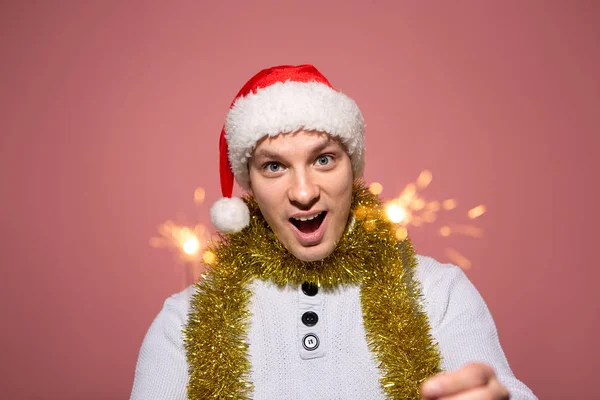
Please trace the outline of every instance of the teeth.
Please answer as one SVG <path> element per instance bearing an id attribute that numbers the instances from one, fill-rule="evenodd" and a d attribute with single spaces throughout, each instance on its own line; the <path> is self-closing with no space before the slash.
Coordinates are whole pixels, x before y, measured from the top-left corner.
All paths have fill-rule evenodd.
<path id="1" fill-rule="evenodd" d="M 316 214 L 311 216 L 303 217 L 299 217 L 297 218 L 293 217 L 293 219 L 301 221 L 308 221 L 313 219 L 319 216 L 323 212 L 320 212 Z"/>

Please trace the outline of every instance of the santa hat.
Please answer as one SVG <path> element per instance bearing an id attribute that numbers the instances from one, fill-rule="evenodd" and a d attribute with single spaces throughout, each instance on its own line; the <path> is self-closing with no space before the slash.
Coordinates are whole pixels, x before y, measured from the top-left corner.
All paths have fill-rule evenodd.
<path id="1" fill-rule="evenodd" d="M 232 197 L 234 178 L 242 188 L 249 189 L 248 161 L 258 141 L 267 136 L 276 136 L 282 133 L 292 133 L 300 130 L 325 132 L 332 136 L 338 137 L 345 146 L 350 157 L 355 177 L 361 176 L 364 168 L 364 120 L 358 107 L 352 99 L 332 87 L 328 80 L 312 65 L 278 66 L 260 71 L 245 84 L 234 99 L 227 115 L 225 124 L 221 132 L 219 147 L 221 188 L 223 197 L 212 206 L 210 213 L 212 222 L 220 231 L 231 233 L 240 231 L 249 224 L 249 212 L 245 203 L 239 198 Z"/>

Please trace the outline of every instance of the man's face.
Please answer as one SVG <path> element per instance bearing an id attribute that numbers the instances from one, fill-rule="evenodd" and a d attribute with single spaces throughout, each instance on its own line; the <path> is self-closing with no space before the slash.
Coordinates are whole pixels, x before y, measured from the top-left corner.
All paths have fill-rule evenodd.
<path id="1" fill-rule="evenodd" d="M 344 231 L 349 217 L 352 193 L 353 173 L 350 159 L 342 145 L 335 139 L 323 133 L 301 131 L 293 134 L 282 134 L 272 138 L 267 138 L 259 142 L 249 163 L 250 188 L 267 222 L 284 246 L 297 258 L 304 261 L 314 261 L 322 259 L 331 254 Z"/>

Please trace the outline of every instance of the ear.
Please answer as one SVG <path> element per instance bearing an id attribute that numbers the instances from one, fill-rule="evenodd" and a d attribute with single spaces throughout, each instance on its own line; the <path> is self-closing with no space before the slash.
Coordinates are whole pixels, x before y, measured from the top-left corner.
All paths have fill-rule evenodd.
<path id="1" fill-rule="evenodd" d="M 246 190 L 248 194 L 251 194 L 249 195 L 254 196 L 254 194 L 252 188 L 252 183 L 249 177 L 247 188 Z"/>

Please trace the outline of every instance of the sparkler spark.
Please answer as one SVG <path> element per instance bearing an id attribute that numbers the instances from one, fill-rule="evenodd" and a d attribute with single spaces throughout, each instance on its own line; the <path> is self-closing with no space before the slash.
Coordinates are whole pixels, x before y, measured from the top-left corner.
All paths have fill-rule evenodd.
<path id="1" fill-rule="evenodd" d="M 432 174 L 429 170 L 426 170 L 422 171 L 417 179 L 417 187 L 420 189 L 425 189 L 430 183 L 432 179 Z"/>
<path id="2" fill-rule="evenodd" d="M 191 237 L 184 242 L 182 248 L 184 252 L 188 255 L 193 255 L 197 253 L 198 253 L 200 246 L 198 239 L 194 236 L 195 237 Z"/>
<path id="3" fill-rule="evenodd" d="M 180 262 L 184 263 L 185 269 L 183 285 L 184 288 L 194 283 L 203 278 L 203 273 L 205 270 L 205 265 L 210 265 L 215 259 L 214 254 L 207 250 L 210 235 L 204 224 L 197 224 L 193 227 L 179 225 L 169 220 L 157 227 L 161 237 L 154 237 L 150 239 L 150 245 L 159 248 L 168 248 L 175 253 Z M 203 204 L 205 197 L 205 192 L 203 188 L 199 187 L 194 192 L 194 200 L 197 205 Z"/>
<path id="4" fill-rule="evenodd" d="M 385 209 L 388 219 L 394 223 L 405 227 L 409 225 L 420 226 L 423 222 L 430 223 L 435 221 L 436 217 L 435 213 L 440 209 L 439 202 L 426 202 L 424 198 L 417 192 L 427 187 L 430 183 L 432 179 L 432 173 L 426 169 L 420 173 L 416 183 L 411 183 L 407 184 L 398 197 L 390 201 L 385 204 Z M 381 184 L 377 184 L 381 187 L 380 193 L 383 189 Z"/>
<path id="5" fill-rule="evenodd" d="M 203 204 L 203 203 L 205 199 L 205 190 L 201 187 L 199 187 L 195 190 L 194 195 L 194 199 L 196 204 Z"/>
<path id="6" fill-rule="evenodd" d="M 158 227 L 159 237 L 154 237 L 150 239 L 150 246 L 158 248 L 168 248 L 176 254 L 179 260 L 185 264 L 188 273 L 192 272 L 192 282 L 197 278 L 193 270 L 198 268 L 201 263 L 210 264 L 210 256 L 206 250 L 208 246 L 210 236 L 208 231 L 203 224 L 197 224 L 192 227 L 177 224 L 169 219 Z M 203 203 L 205 198 L 205 190 L 199 186 L 194 192 L 194 202 L 199 205 Z"/>
<path id="7" fill-rule="evenodd" d="M 216 260 L 216 256 L 215 255 L 212 251 L 208 250 L 204 252 L 203 257 L 203 262 L 208 265 L 212 265 Z"/>
<path id="8" fill-rule="evenodd" d="M 471 261 L 455 249 L 449 247 L 447 248 L 446 249 L 446 254 L 451 261 L 460 267 L 464 270 L 469 269 L 471 266 Z"/>
<path id="9" fill-rule="evenodd" d="M 469 218 L 474 219 L 480 216 L 486 212 L 486 208 L 485 205 L 480 205 L 478 206 L 473 208 L 468 211 L 468 214 Z"/>
<path id="10" fill-rule="evenodd" d="M 202 259 L 202 251 L 205 249 L 208 242 L 208 233 L 204 225 L 199 224 L 192 228 L 175 224 L 173 221 L 168 220 L 157 228 L 162 237 L 153 237 L 150 241 L 151 246 L 159 248 L 169 248 L 177 252 L 183 262 L 196 262 Z"/>
<path id="11" fill-rule="evenodd" d="M 377 195 L 378 195 L 382 192 L 383 188 L 383 187 L 380 183 L 376 182 L 373 182 L 369 187 L 369 191 L 374 194 Z"/>
<path id="12" fill-rule="evenodd" d="M 402 223 L 406 221 L 410 221 L 409 212 L 398 202 L 391 202 L 386 205 L 386 212 L 388 217 L 392 222 L 397 224 Z"/>
<path id="13" fill-rule="evenodd" d="M 458 204 L 457 200 L 452 198 L 441 201 L 434 200 L 428 201 L 418 192 L 428 187 L 432 180 L 433 176 L 429 170 L 423 170 L 419 175 L 415 183 L 410 183 L 406 185 L 398 197 L 384 203 L 385 214 L 390 221 L 397 225 L 396 236 L 399 240 L 404 240 L 408 234 L 408 225 L 417 227 L 435 222 L 440 211 L 447 211 L 456 209 Z M 460 234 L 475 238 L 483 237 L 483 230 L 473 225 L 464 225 L 452 224 L 440 227 L 438 233 L 443 237 L 448 237 L 454 234 Z M 448 247 L 445 254 L 457 265 L 464 269 L 471 268 L 471 261 L 456 250 Z M 467 216 L 471 219 L 477 218 L 486 212 L 486 205 L 480 205 L 469 210 Z M 368 187 L 371 192 L 377 195 L 383 191 L 383 187 L 379 182 L 374 182 Z M 357 214 L 357 219 L 361 217 Z"/>
<path id="14" fill-rule="evenodd" d="M 475 238 L 481 238 L 483 235 L 483 231 L 482 229 L 472 225 L 453 225 L 453 231 L 464 235 L 467 236 Z"/>
<path id="15" fill-rule="evenodd" d="M 448 226 L 442 226 L 439 231 L 440 235 L 445 237 L 450 236 L 450 235 L 452 232 L 450 227 Z"/>
<path id="16" fill-rule="evenodd" d="M 402 241 L 403 240 L 407 238 L 408 234 L 407 228 L 403 226 L 396 228 L 396 230 L 395 235 L 397 239 Z"/>
<path id="17" fill-rule="evenodd" d="M 448 199 L 442 202 L 442 207 L 446 210 L 451 210 L 457 207 L 457 201 L 454 199 Z"/>

